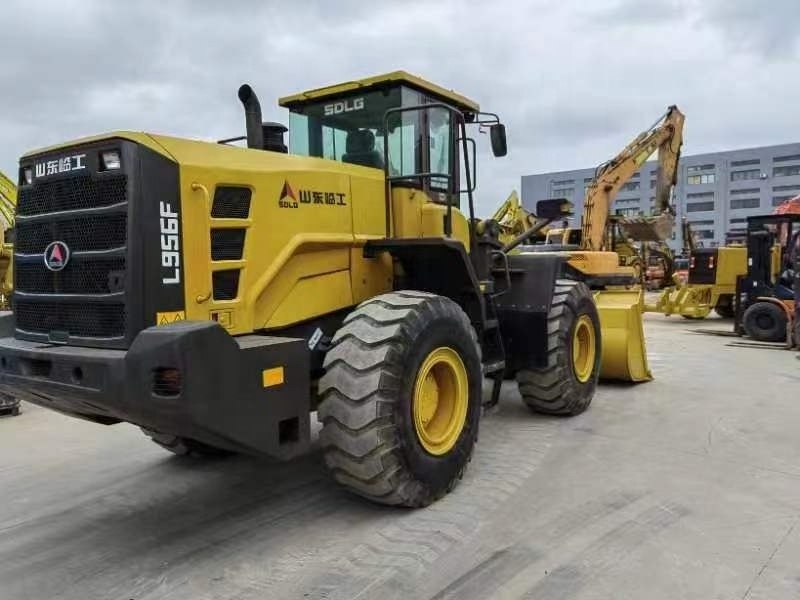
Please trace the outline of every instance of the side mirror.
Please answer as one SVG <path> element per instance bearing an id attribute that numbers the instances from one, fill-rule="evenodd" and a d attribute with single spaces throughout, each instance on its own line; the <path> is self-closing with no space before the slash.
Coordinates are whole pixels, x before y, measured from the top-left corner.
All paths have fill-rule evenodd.
<path id="1" fill-rule="evenodd" d="M 554 220 L 572 215 L 573 211 L 574 205 L 566 199 L 557 198 L 538 201 L 536 204 L 536 217 L 540 219 L 545 219 Z"/>
<path id="2" fill-rule="evenodd" d="M 495 157 L 504 157 L 507 153 L 507 149 L 506 132 L 504 124 L 500 123 L 491 125 L 490 130 L 490 137 L 492 150 Z"/>

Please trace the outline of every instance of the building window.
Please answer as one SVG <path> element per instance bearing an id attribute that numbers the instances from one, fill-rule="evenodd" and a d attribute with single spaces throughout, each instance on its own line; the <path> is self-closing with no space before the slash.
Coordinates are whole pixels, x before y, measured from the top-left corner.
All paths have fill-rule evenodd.
<path id="1" fill-rule="evenodd" d="M 730 163 L 731 167 L 739 167 L 756 165 L 760 165 L 760 159 L 749 159 L 743 160 L 733 161 Z"/>
<path id="2" fill-rule="evenodd" d="M 761 175 L 761 169 L 750 169 L 748 170 L 732 171 L 730 174 L 730 180 L 735 181 L 748 180 L 759 179 Z"/>
<path id="3" fill-rule="evenodd" d="M 589 177 L 583 179 L 584 183 L 591 183 L 593 180 L 593 178 Z"/>
<path id="4" fill-rule="evenodd" d="M 712 170 L 716 169 L 714 164 L 705 164 L 703 165 L 696 165 L 687 167 L 687 173 L 696 173 L 704 171 Z"/>
<path id="5" fill-rule="evenodd" d="M 706 184 L 712 184 L 716 182 L 715 174 L 711 173 L 712 174 L 692 175 L 687 177 L 687 182 L 689 185 Z"/>
<path id="6" fill-rule="evenodd" d="M 760 188 L 743 188 L 739 189 L 730 190 L 730 195 L 760 194 Z"/>
<path id="7" fill-rule="evenodd" d="M 574 180 L 572 179 L 568 179 L 570 180 L 564 180 L 552 181 L 552 185 L 555 186 L 562 186 L 574 184 Z"/>
<path id="8" fill-rule="evenodd" d="M 800 164 L 795 166 L 777 167 L 773 167 L 773 177 L 779 177 L 800 175 Z"/>
<path id="9" fill-rule="evenodd" d="M 730 224 L 733 224 L 746 223 L 747 219 L 745 218 L 733 218 L 729 220 Z"/>
<path id="10" fill-rule="evenodd" d="M 639 204 L 640 200 L 639 198 L 620 198 L 616 199 L 616 205 L 623 204 Z"/>
<path id="11" fill-rule="evenodd" d="M 640 182 L 638 181 L 631 181 L 626 183 L 621 187 L 621 191 L 632 191 L 640 189 Z"/>
<path id="12" fill-rule="evenodd" d="M 574 186 L 569 188 L 563 188 L 553 189 L 552 194 L 554 198 L 566 197 L 570 197 L 574 195 Z"/>
<path id="13" fill-rule="evenodd" d="M 795 191 L 800 193 L 800 184 L 796 184 L 792 185 L 781 185 L 772 187 L 773 192 L 790 191 Z"/>
<path id="14" fill-rule="evenodd" d="M 714 230 L 702 229 L 694 231 L 695 235 L 700 239 L 714 239 Z"/>
<path id="15" fill-rule="evenodd" d="M 784 202 L 794 197 L 790 195 L 783 195 L 781 196 L 773 196 L 772 201 L 772 206 L 778 206 L 782 204 Z"/>
<path id="16" fill-rule="evenodd" d="M 713 200 L 708 202 L 687 203 L 686 208 L 686 212 L 695 212 L 714 211 L 714 204 Z"/>
<path id="17" fill-rule="evenodd" d="M 641 214 L 638 208 L 620 208 L 615 210 L 616 214 L 620 216 L 631 217 L 638 216 Z"/>
<path id="18" fill-rule="evenodd" d="M 800 154 L 793 155 L 779 156 L 773 158 L 773 162 L 783 162 L 796 161 L 800 161 Z"/>
<path id="19" fill-rule="evenodd" d="M 654 189 L 655 188 L 657 184 L 657 180 L 651 180 L 650 183 L 650 189 Z"/>
<path id="20" fill-rule="evenodd" d="M 760 205 L 760 198 L 742 198 L 740 199 L 731 199 L 730 204 L 730 209 L 741 209 L 758 208 Z"/>
<path id="21" fill-rule="evenodd" d="M 639 178 L 640 176 L 640 172 L 635 172 L 631 177 L 632 179 Z"/>
<path id="22" fill-rule="evenodd" d="M 715 221 L 711 220 L 695 220 L 693 221 L 689 221 L 689 223 L 693 226 L 713 226 Z"/>
<path id="23" fill-rule="evenodd" d="M 715 194 L 712 190 L 708 192 L 690 193 L 689 192 L 686 196 L 688 200 L 705 199 L 713 199 Z"/>

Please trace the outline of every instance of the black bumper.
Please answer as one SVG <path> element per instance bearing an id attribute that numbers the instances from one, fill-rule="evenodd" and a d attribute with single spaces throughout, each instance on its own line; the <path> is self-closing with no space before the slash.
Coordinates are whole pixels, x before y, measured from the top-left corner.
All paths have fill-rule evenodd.
<path id="1" fill-rule="evenodd" d="M 0 392 L 73 416 L 104 424 L 127 422 L 158 431 L 198 440 L 207 444 L 236 451 L 287 458 L 306 449 L 309 438 L 309 353 L 304 339 L 249 335 L 234 338 L 214 322 L 181 322 L 166 326 L 148 328 L 139 333 L 128 350 L 111 350 L 49 344 L 15 339 L 6 333 L 13 330 L 12 315 L 0 319 Z M 170 373 L 166 388 L 162 379 L 164 373 Z"/>

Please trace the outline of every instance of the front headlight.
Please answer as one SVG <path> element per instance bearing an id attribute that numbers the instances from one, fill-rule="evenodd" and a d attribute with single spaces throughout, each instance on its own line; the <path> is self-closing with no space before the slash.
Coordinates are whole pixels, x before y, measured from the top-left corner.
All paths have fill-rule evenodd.
<path id="1" fill-rule="evenodd" d="M 102 151 L 101 153 L 100 170 L 103 171 L 120 169 L 121 163 L 120 153 L 118 150 Z"/>
<path id="2" fill-rule="evenodd" d="M 33 167 L 24 167 L 22 170 L 22 183 L 28 185 L 32 184 L 33 176 Z"/>

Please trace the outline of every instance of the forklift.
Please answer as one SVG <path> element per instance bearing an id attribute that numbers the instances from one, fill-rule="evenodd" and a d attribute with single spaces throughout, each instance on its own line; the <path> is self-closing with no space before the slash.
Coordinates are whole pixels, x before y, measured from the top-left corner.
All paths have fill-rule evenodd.
<path id="1" fill-rule="evenodd" d="M 785 342 L 789 348 L 797 341 L 797 269 L 800 250 L 800 215 L 793 214 L 749 216 L 746 229 L 747 273 L 737 278 L 735 301 L 735 333 L 747 336 L 754 340 L 764 342 Z"/>

